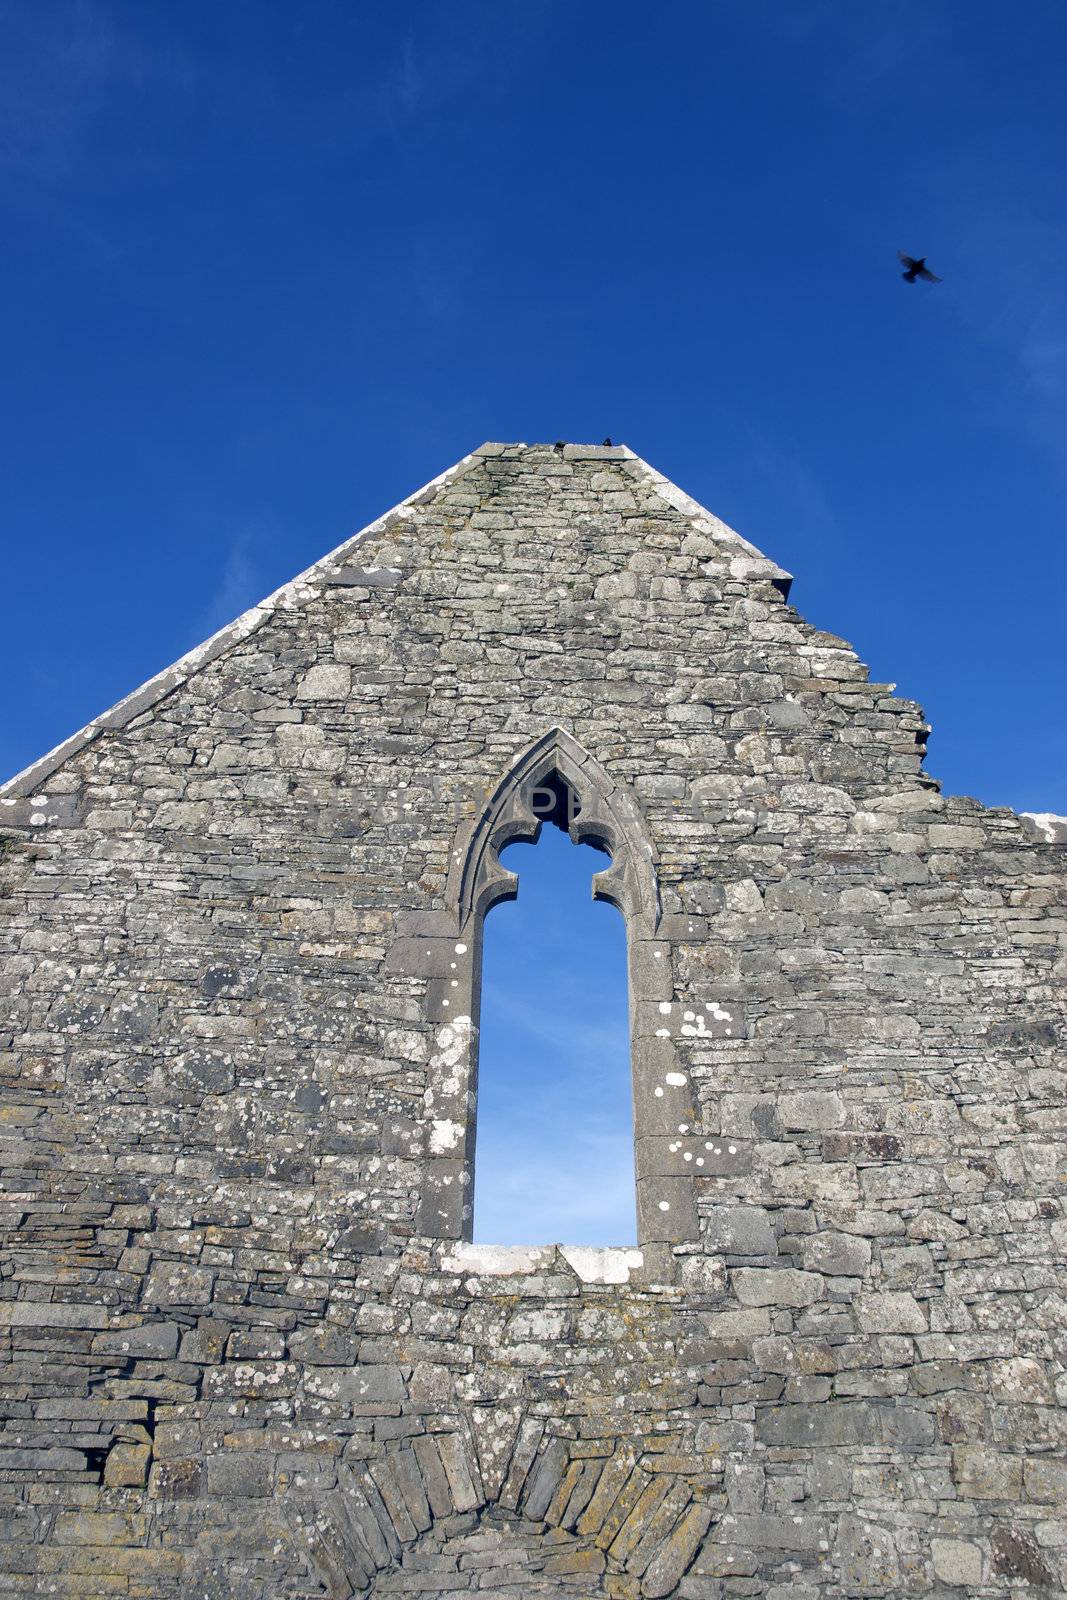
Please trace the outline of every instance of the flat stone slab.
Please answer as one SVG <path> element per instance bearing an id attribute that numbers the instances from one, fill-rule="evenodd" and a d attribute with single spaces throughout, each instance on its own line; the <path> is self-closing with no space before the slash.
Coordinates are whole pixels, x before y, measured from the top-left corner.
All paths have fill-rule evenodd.
<path id="1" fill-rule="evenodd" d="M 440 1262 L 444 1270 L 468 1275 L 485 1276 L 530 1275 L 550 1271 L 554 1264 L 557 1251 L 566 1260 L 580 1280 L 587 1283 L 626 1284 L 631 1274 L 642 1267 L 644 1259 L 642 1250 L 628 1247 L 599 1247 L 568 1245 L 528 1246 L 457 1243 Z"/>

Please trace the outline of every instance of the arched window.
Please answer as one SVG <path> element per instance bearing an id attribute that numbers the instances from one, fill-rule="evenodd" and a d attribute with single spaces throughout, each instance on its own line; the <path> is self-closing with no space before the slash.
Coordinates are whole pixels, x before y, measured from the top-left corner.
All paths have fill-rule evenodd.
<path id="1" fill-rule="evenodd" d="M 674 1002 L 670 942 L 659 937 L 660 907 L 653 853 L 636 800 L 571 736 L 556 727 L 522 751 L 456 842 L 443 909 L 402 918 L 405 934 L 391 955 L 390 966 L 428 979 L 426 1004 L 435 1029 L 425 1100 L 428 1146 L 417 1227 L 422 1235 L 461 1240 L 472 1239 L 483 933 L 485 916 L 498 901 L 516 898 L 517 876 L 500 861 L 500 852 L 515 841 L 536 841 L 544 820 L 562 821 L 573 842 L 596 845 L 610 857 L 610 865 L 592 877 L 594 897 L 616 906 L 625 921 L 628 972 L 638 1243 L 644 1249 L 694 1239 L 697 1228 L 692 1168 L 704 1159 L 687 1148 L 699 1122 L 692 1085 L 677 1061 L 676 1039 L 687 1029 Z"/>
<path id="2" fill-rule="evenodd" d="M 589 878 L 609 864 L 600 847 L 574 843 L 566 836 L 580 807 L 573 789 L 555 777 L 532 795 L 533 810 L 545 820 L 538 841 L 508 845 L 500 857 L 519 877 L 519 899 L 494 906 L 486 918 L 478 1031 L 477 1131 L 474 1170 L 474 1239 L 480 1244 L 563 1242 L 602 1247 L 637 1244 L 625 925 L 616 908 L 592 901 Z"/>

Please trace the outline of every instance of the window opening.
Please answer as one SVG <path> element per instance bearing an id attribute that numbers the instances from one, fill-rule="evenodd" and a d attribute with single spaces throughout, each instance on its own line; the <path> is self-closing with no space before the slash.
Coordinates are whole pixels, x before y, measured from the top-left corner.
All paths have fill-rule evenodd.
<path id="1" fill-rule="evenodd" d="M 637 1243 L 626 933 L 624 918 L 612 904 L 591 899 L 590 878 L 610 865 L 605 849 L 572 842 L 566 831 L 581 809 L 573 789 L 555 773 L 531 791 L 531 809 L 542 825 L 537 841 L 514 842 L 499 853 L 502 866 L 519 875 L 518 896 L 495 904 L 485 918 L 480 1009 L 479 1078 L 474 1175 L 474 1238 L 478 1243 L 628 1246 Z"/>

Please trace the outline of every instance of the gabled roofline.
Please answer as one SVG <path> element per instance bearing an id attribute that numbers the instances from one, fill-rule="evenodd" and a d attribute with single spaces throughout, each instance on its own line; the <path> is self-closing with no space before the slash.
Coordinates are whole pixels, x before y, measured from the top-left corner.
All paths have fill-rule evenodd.
<path id="1" fill-rule="evenodd" d="M 744 568 L 733 572 L 734 576 L 759 575 L 769 579 L 787 599 L 793 576 L 683 490 L 626 447 L 622 447 L 631 464 L 630 472 L 641 481 L 653 484 L 660 497 L 691 520 L 696 531 L 705 532 L 719 539 L 737 543 L 748 562 Z"/>
<path id="2" fill-rule="evenodd" d="M 4 820 L 2 806 L 29 795 L 65 761 L 107 731 L 121 728 L 180 686 L 231 647 L 256 632 L 276 611 L 295 609 L 321 590 L 324 581 L 364 539 L 387 531 L 395 521 L 412 519 L 416 508 L 432 499 L 441 488 L 459 479 L 473 467 L 481 451 L 475 451 L 421 487 L 281 587 L 182 656 L 30 765 L 0 785 L 0 825 Z"/>
<path id="3" fill-rule="evenodd" d="M 0 824 L 17 820 L 5 811 L 28 797 L 62 765 L 105 732 L 120 729 L 182 685 L 233 646 L 255 633 L 275 612 L 296 609 L 321 592 L 330 577 L 364 539 L 386 532 L 396 521 L 408 521 L 443 488 L 459 480 L 482 459 L 517 455 L 531 446 L 487 442 L 421 487 L 285 584 L 137 688 L 0 786 Z M 596 459 L 619 463 L 637 480 L 653 485 L 660 498 L 693 521 L 695 529 L 739 546 L 737 559 L 746 563 L 734 576 L 767 575 L 786 594 L 791 580 L 787 573 L 626 446 L 566 444 L 559 450 L 564 460 Z"/>

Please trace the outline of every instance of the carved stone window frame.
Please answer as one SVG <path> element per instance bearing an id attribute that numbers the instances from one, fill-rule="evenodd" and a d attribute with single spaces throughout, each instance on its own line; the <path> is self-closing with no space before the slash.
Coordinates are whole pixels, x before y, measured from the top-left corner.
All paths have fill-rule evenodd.
<path id="1" fill-rule="evenodd" d="M 410 915 L 389 967 L 428 978 L 427 1003 L 435 1031 L 425 1099 L 429 1129 L 418 1221 L 420 1235 L 464 1242 L 472 1239 L 478 1060 L 477 1042 L 484 918 L 496 903 L 516 896 L 519 878 L 500 863 L 499 852 L 514 841 L 536 842 L 544 820 L 534 812 L 534 792 L 561 778 L 575 794 L 580 806 L 567 831 L 576 843 L 592 843 L 609 852 L 612 865 L 593 877 L 593 896 L 615 905 L 624 916 L 627 945 L 638 1246 L 658 1259 L 661 1276 L 669 1261 L 669 1246 L 695 1241 L 698 1230 L 693 1178 L 679 1169 L 678 1140 L 699 1121 L 689 1076 L 679 1068 L 668 1015 L 675 1010 L 671 943 L 659 936 L 661 914 L 655 856 L 637 800 L 570 734 L 556 726 L 519 753 L 471 824 L 459 830 L 447 883 L 444 911 Z M 580 1243 L 530 1240 L 522 1244 Z"/>

